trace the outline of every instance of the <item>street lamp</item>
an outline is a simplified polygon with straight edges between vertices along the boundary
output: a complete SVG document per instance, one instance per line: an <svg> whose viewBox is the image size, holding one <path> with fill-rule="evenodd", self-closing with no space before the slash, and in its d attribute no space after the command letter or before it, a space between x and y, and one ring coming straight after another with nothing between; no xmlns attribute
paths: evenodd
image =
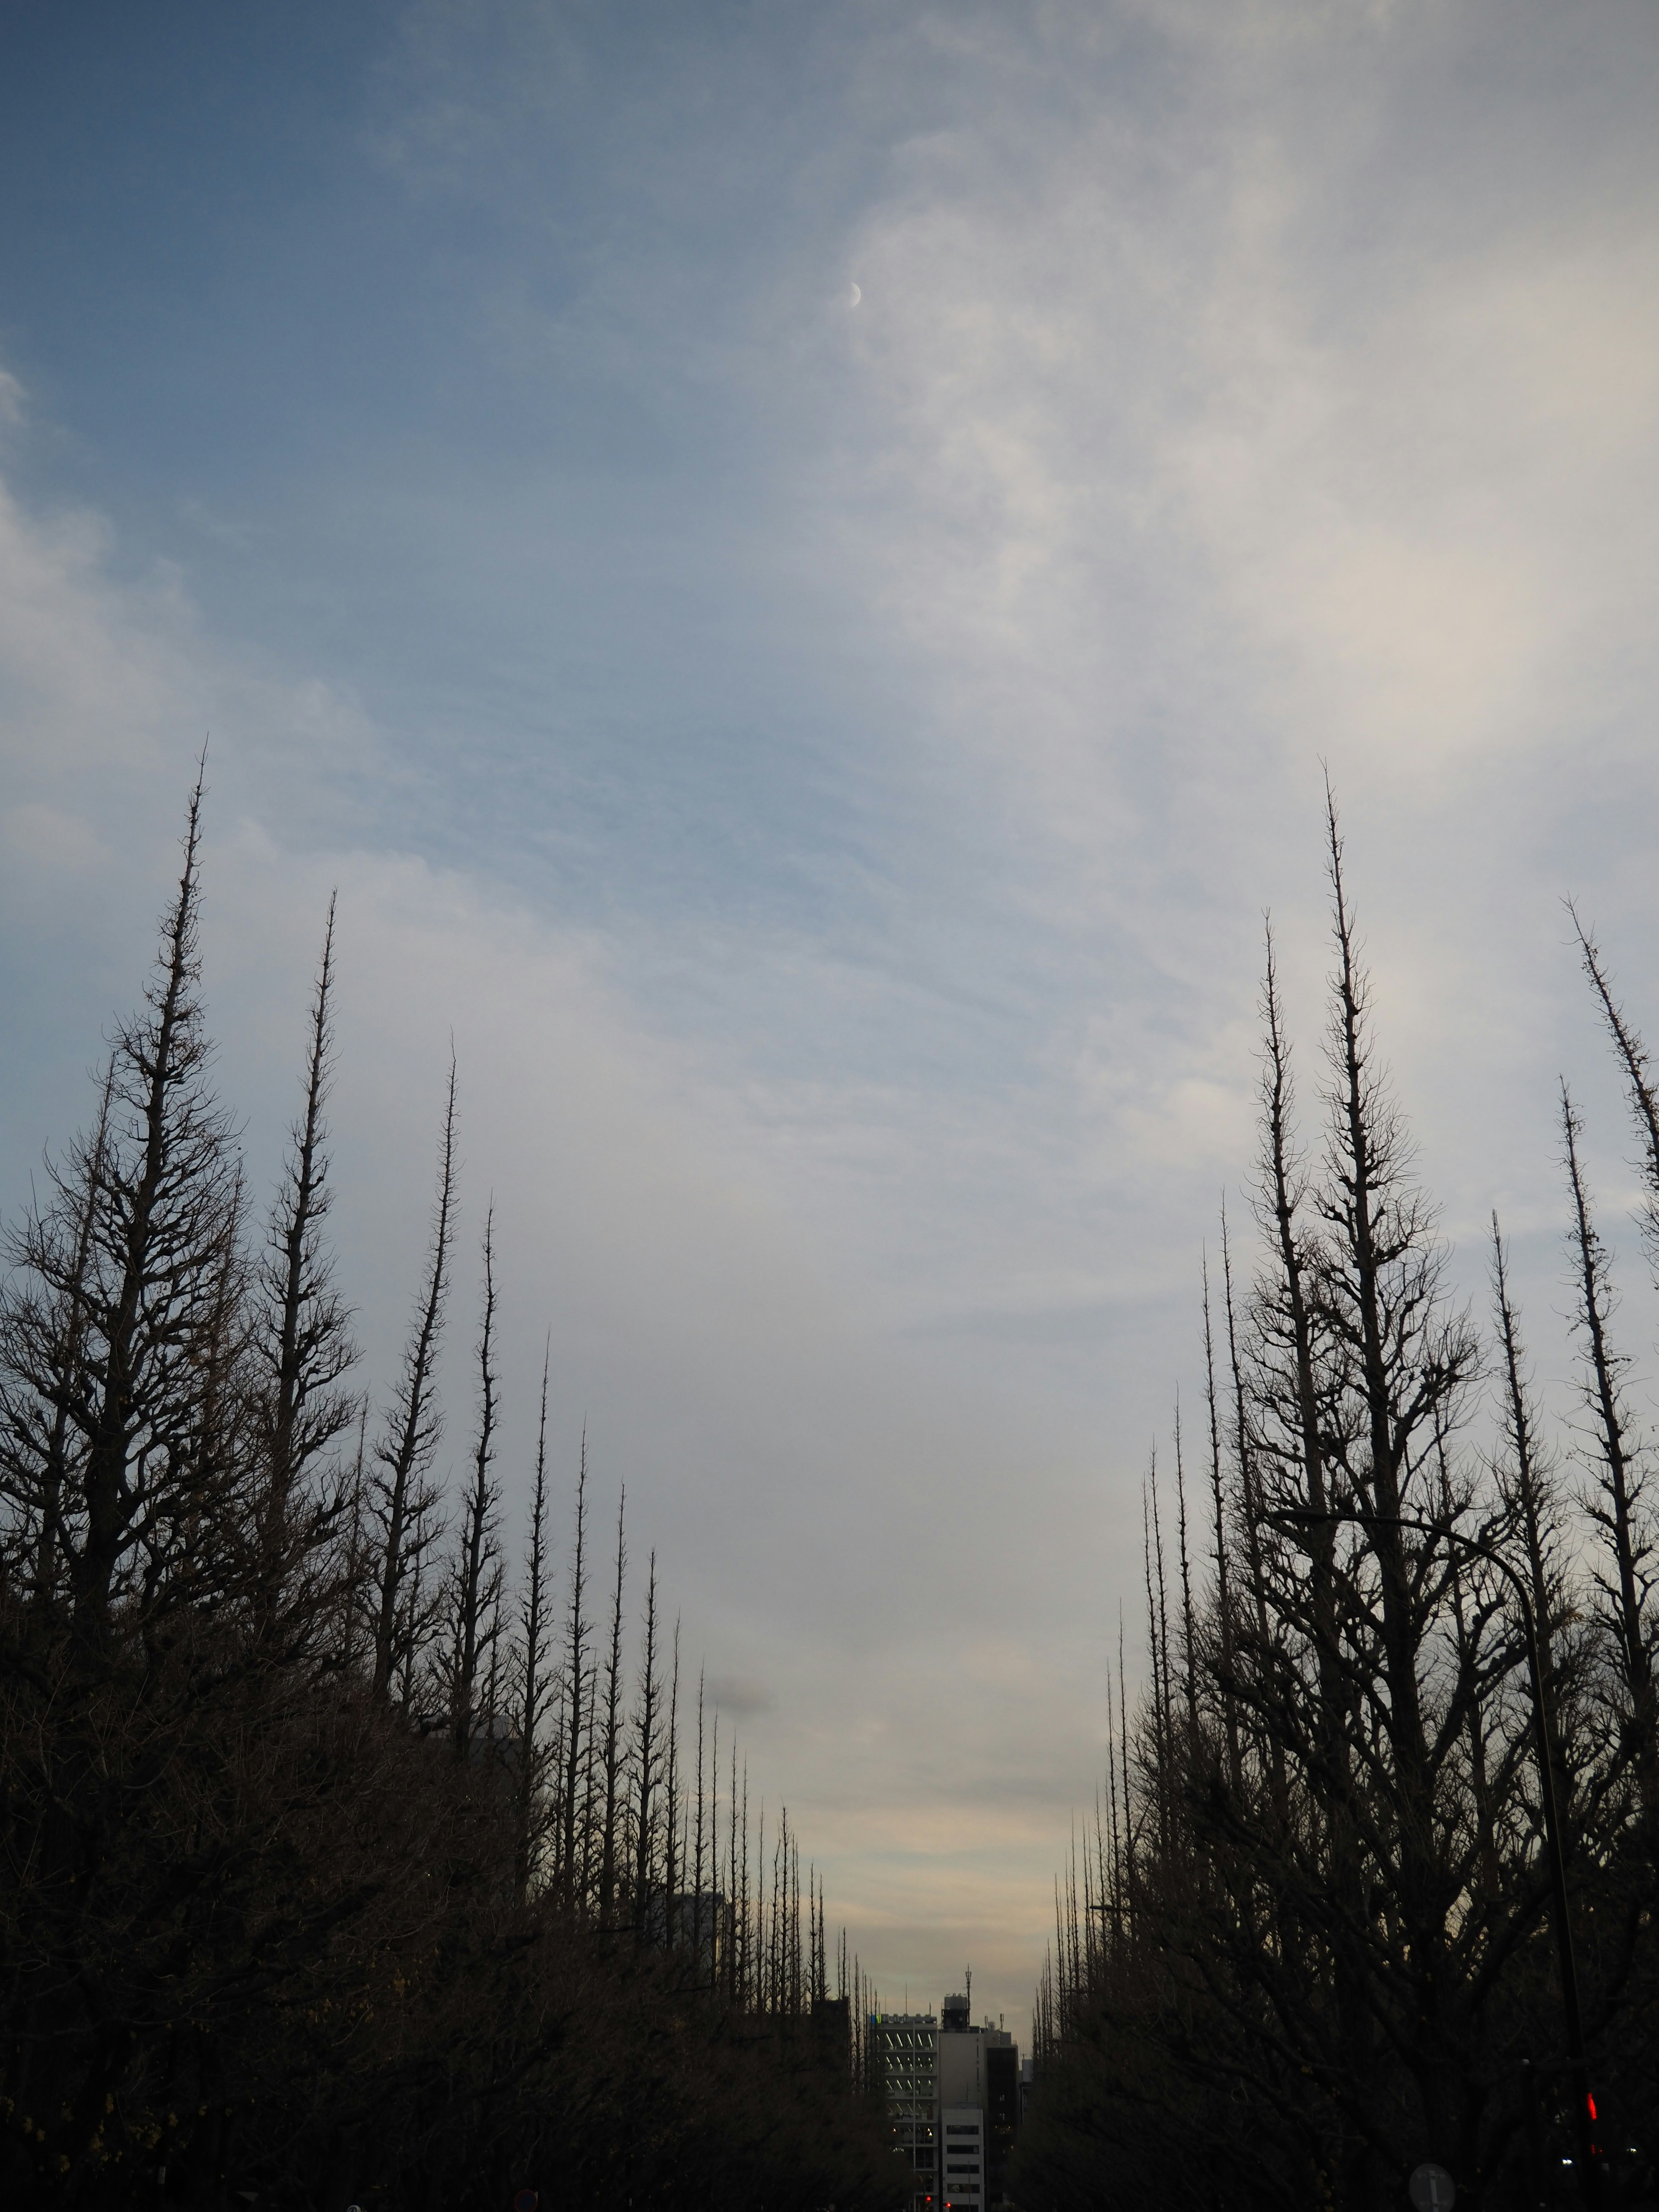
<svg viewBox="0 0 1659 2212"><path fill-rule="evenodd" d="M1445 1524L1413 1517L1376 1515L1355 1510L1320 1512L1291 1508L1267 1517L1303 1527L1352 1523L1366 1528L1383 1526L1413 1530L1458 1546L1494 1565L1508 1579L1519 1604L1524 1627L1536 1733L1547 1848L1552 1873L1557 1946L1583 2195L1587 2212L1600 2212L1599 2176L1594 2131L1595 2112L1589 2080L1569 1911L1565 1855L1555 1789L1555 1759L1544 1686L1537 1628L1528 1589L1516 1569L1493 1547Z"/></svg>

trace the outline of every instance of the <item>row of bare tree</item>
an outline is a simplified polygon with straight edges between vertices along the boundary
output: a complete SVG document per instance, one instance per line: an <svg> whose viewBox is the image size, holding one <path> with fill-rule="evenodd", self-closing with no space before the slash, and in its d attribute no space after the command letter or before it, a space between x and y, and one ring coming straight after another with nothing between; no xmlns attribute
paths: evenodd
<svg viewBox="0 0 1659 2212"><path fill-rule="evenodd" d="M46 2205L502 2206L527 2185L571 2204L887 2205L896 2197L888 2150L855 2093L844 1938L831 1999L823 1896L786 1816L750 1820L747 1774L698 1686L693 1700L649 1559L635 1651L623 1507L596 1563L585 1443L556 1592L545 1367L524 1560L510 1575L503 1548L495 1224L483 1224L473 1422L459 1482L443 1480L438 1374L457 1259L456 1079L450 1072L428 1244L398 1376L377 1413L365 1392L329 1237L333 915L312 1002L301 1100L274 1207L256 1222L232 1119L216 1097L199 976L199 782L190 809L182 873L142 1008L112 1038L92 1130L47 1165L43 1190L11 1233L0 1314L0 2181L12 2202Z"/></svg>
<svg viewBox="0 0 1659 2212"><path fill-rule="evenodd" d="M1173 1486L1152 1467L1146 1490L1149 1681L1132 1703L1119 1673L1106 1783L1059 1888L1056 1937L1036 2000L1040 2085L1015 2180L1023 2203L1041 2208L1137 2197L1174 2206L1403 2208L1413 2170L1437 2162L1471 2206L1650 2203L1659 2198L1659 1499L1583 1163L1580 1115L1564 1085L1559 1126L1581 1406L1564 1431L1548 1419L1527 1359L1501 1225L1492 1219L1487 1328L1458 1297L1402 1119L1380 1067L1334 811L1328 822L1334 951L1316 1137L1301 1134L1271 937L1266 962L1255 1248L1246 1262L1222 1228L1219 1268L1204 1279L1205 1398L1198 1441L1176 1420ZM1583 967L1623 1073L1638 1135L1644 1241L1659 1279L1659 1085L1592 936L1578 927ZM1576 2080L1540 1740L1559 1816L1593 2114ZM1537 1622L1536 1694L1528 1659L1527 1614Z"/></svg>

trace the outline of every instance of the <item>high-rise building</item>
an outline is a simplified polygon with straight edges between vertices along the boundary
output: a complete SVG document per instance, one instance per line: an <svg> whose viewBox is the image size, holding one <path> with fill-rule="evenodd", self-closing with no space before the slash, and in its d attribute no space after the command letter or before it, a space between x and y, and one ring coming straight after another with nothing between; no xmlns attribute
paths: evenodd
<svg viewBox="0 0 1659 2212"><path fill-rule="evenodd" d="M1000 2202L1005 2193L1004 2178L1023 2110L1019 2052L1011 2039L989 2044L985 2052L987 2166L991 2203Z"/></svg>
<svg viewBox="0 0 1659 2212"><path fill-rule="evenodd" d="M873 2014L870 2022L870 2036L883 2101L896 2146L903 2152L913 2171L912 2212L936 2212L937 2166L938 2021L933 2014Z"/></svg>
<svg viewBox="0 0 1659 2212"><path fill-rule="evenodd" d="M994 2124L1006 2094L997 2104L996 2086L1010 2064L1018 2067L1018 2051L1009 2033L988 2025L972 2026L968 1995L948 1996L943 2003L938 2064L940 2107L941 2185L939 2212L981 2212L1003 2197L1002 2176L1012 2137Z"/></svg>
<svg viewBox="0 0 1659 2212"><path fill-rule="evenodd" d="M915 2176L912 2212L985 2212L1003 2200L1003 2174L1020 2114L1018 2052L1012 2037L996 2027L970 2026L967 1997L946 1998L939 2023L930 2014L875 2015L869 2025L894 2140L904 2150Z"/></svg>

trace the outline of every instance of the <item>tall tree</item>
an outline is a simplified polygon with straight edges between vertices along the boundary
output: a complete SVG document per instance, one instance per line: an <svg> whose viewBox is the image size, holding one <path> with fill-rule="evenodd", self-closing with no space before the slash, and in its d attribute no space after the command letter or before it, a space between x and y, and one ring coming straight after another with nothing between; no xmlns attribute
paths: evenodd
<svg viewBox="0 0 1659 2212"><path fill-rule="evenodd" d="M545 1825L542 1798L553 1752L545 1737L554 1686L550 1679L550 1630L548 1614L546 1433L551 1335L546 1343L541 1382L534 1480L516 1646L517 1678L516 1723L518 1757L514 1784L516 1883L521 1897L526 1893Z"/></svg>
<svg viewBox="0 0 1659 2212"><path fill-rule="evenodd" d="M567 1905L574 1905L581 1897L585 1850L582 1832L584 1784L590 1745L586 1729L590 1676L589 1643L592 1629L586 1611L586 1535L587 1463L584 1424L580 1448L562 1665L563 1770L561 1779L560 1868L562 1891Z"/></svg>
<svg viewBox="0 0 1659 2212"><path fill-rule="evenodd" d="M1304 1726L1310 1741L1309 1782L1324 1833L1314 1884L1297 1883L1293 1911L1322 1927L1329 1951L1340 2068L1346 2083L1363 2085L1371 2069L1375 2025L1367 1988L1365 1879L1355 1796L1352 1722L1354 1698L1346 1660L1339 1592L1343 1531L1329 1516L1352 1493L1334 1493L1328 1454L1328 1400L1345 1364L1330 1340L1322 1274L1329 1260L1308 1218L1312 1181L1295 1127L1295 1086L1271 925L1265 929L1259 1149L1255 1200L1266 1253L1252 1307L1255 1401L1251 1450L1267 1493L1245 1510L1253 1527L1264 1504L1309 1516L1296 1547L1306 1559L1306 1607L1297 1603L1297 1576L1281 1582L1275 1613L1288 1607L1292 1635L1304 1637L1314 1657L1313 1694L1305 1720L1286 1726L1285 1698L1298 1699L1297 1674L1277 1662L1271 1639L1258 1644L1257 1662L1279 1684L1271 1723L1277 1820L1286 1856L1294 1863L1296 1825L1284 1771ZM1342 1011L1339 1026L1342 1072L1356 1091L1364 1081L1351 927L1342 896L1340 848L1333 812L1328 817ZM1358 2203L1371 2187L1371 2153L1363 2129L1345 2140L1343 2187ZM1261 1535L1250 1537L1255 1574L1263 1573ZM1259 1634L1267 1623L1265 1598L1258 1606ZM1366 1142L1362 1090L1358 1139ZM1340 1160L1334 1187L1345 1188Z"/></svg>
<svg viewBox="0 0 1659 2212"><path fill-rule="evenodd" d="M45 1628L60 1608L74 1538L71 1530L86 1455L85 1427L76 1414L82 1398L94 1224L108 1134L111 1084L106 1072L96 1126L44 1212L33 1214L9 1243L8 1256L18 1269L0 1306L0 1492L9 1510L0 1557L0 1582L28 1589L35 1625Z"/></svg>
<svg viewBox="0 0 1659 2212"><path fill-rule="evenodd" d="M619 1494L611 1624L605 1665L604 1707L599 1757L603 1777L603 1800L599 1875L599 1908L601 1924L609 1927L614 1919L617 1902L619 1845L625 1849L625 1838L619 1837L619 1825L625 1810L623 1712L623 1610L626 1560L624 1487Z"/></svg>
<svg viewBox="0 0 1659 2212"><path fill-rule="evenodd" d="M573 1909L543 1873L543 1832L566 1771L548 1644L545 1359L528 1578L510 1663L498 1658L493 1534L498 1403L492 1233L486 1228L478 1428L466 1512L444 1576L435 1543L436 1370L453 1227L455 1105L453 1065L434 1232L401 1381L370 1469L366 1406L357 1406L356 1463L339 1469L350 1345L325 1239L331 930L313 999L305 1091L270 1223L249 1228L234 1132L212 1099L197 955L198 777L179 885L143 1009L113 1037L95 1130L57 1162L9 1247L16 1265L0 1283L0 2202L68 2212L131 2204L218 2207L229 2185L272 2203L503 2201L555 2163L570 2212L667 2198L753 2212L799 2197L885 2212L882 2150L849 2102L726 2032L713 1992L642 1944L623 1974L599 1908L633 1863L621 1625L622 1524L608 1663L592 1667L579 1595L572 1728L583 1796ZM654 1562L647 1604L646 1882L656 1881L678 1778L659 1710ZM506 1674L518 1736L486 1788L455 1755L503 1705ZM434 1653L434 1601L447 1598L452 1637ZM650 2125L618 2128L631 2103Z"/></svg>
<svg viewBox="0 0 1659 2212"><path fill-rule="evenodd" d="M635 1785L633 1896L636 1929L648 1928L653 1897L659 1880L656 1837L661 1820L658 1802L663 1754L663 1727L658 1637L656 1554L653 1550L649 1556L642 1647L633 1728L633 1771Z"/></svg>
<svg viewBox="0 0 1659 2212"><path fill-rule="evenodd" d="M325 1221L331 1204L325 1114L334 1060L331 1016L336 902L331 897L311 1009L302 1107L291 1131L289 1147L257 1277L258 1311L253 1342L261 1376L258 1398L264 1465L257 1514L258 1605L262 1628L270 1631L296 1559L309 1559L319 1552L319 1539L344 1506L342 1492L329 1498L305 1497L308 1479L358 1415L358 1400L343 1386L357 1358L348 1309L336 1286L333 1255L325 1240Z"/></svg>
<svg viewBox="0 0 1659 2212"><path fill-rule="evenodd" d="M202 775L188 805L182 869L141 1012L118 1029L109 1060L97 1134L47 1168L48 1200L26 1218L10 1255L23 1280L6 1304L0 1334L6 1427L15 1454L32 1434L52 1438L36 1479L56 1534L77 1643L94 1661L110 1646L118 1607L134 1601L149 1614L174 1601L208 1571L209 1542L225 1540L230 1501L204 1494L203 1378L220 1383L240 1346L229 1330L231 1278L240 1265L240 1179L231 1123L209 1085L212 1051L201 1004L198 933ZM9 1454L10 1480L32 1478Z"/></svg>
<svg viewBox="0 0 1659 2212"><path fill-rule="evenodd" d="M1644 1193L1641 1222L1655 1281L1659 1282L1659 1093L1643 1040L1613 994L1610 975L1595 939L1569 900L1568 909L1578 941L1584 970L1597 1000L1626 1082L1627 1101L1638 1139L1638 1170Z"/></svg>
<svg viewBox="0 0 1659 2212"><path fill-rule="evenodd" d="M680 1798L678 1730L680 1668L680 1620L677 1616L672 1639L665 1753L662 1820L664 1840L663 1863L664 1941L672 1946L676 1936L675 1919L678 1888L684 1877L684 1855L679 1846Z"/></svg>
<svg viewBox="0 0 1659 2212"><path fill-rule="evenodd" d="M442 1427L435 1370L447 1311L455 1206L456 1064L452 1052L440 1149L438 1181L425 1272L404 1354L398 1390L386 1411L373 1474L370 1505L379 1539L374 1593L374 1692L383 1702L401 1684L403 1703L414 1702L416 1663L430 1632L429 1608L422 1597L428 1555L438 1540L440 1495L431 1474Z"/></svg>
<svg viewBox="0 0 1659 2212"><path fill-rule="evenodd" d="M1492 1291L1499 1358L1499 1444L1494 1461L1494 1477L1510 1521L1521 1536L1532 1609L1540 1647L1540 1684L1559 1754L1563 1741L1560 1674L1571 1603L1566 1592L1561 1551L1565 1502L1560 1493L1555 1461L1534 1398L1516 1310L1510 1293L1506 1249L1496 1211L1492 1214ZM1564 1808L1570 1803L1570 1775L1565 1761L1558 1771L1557 1792Z"/></svg>
<svg viewBox="0 0 1659 2212"><path fill-rule="evenodd" d="M1589 1424L1586 1459L1592 1482L1583 1506L1602 1543L1595 1577L1624 1698L1624 1724L1629 1752L1650 1820L1659 1814L1659 1716L1656 1703L1656 1651L1659 1650L1659 1608L1655 1603L1656 1536L1650 1499L1649 1468L1636 1434L1624 1384L1630 1361L1613 1344L1611 1328L1615 1301L1607 1250L1595 1222L1579 1149L1583 1127L1564 1081L1560 1093L1563 1156L1572 1206L1569 1242L1574 1266L1574 1323L1583 1353L1583 1397Z"/></svg>
<svg viewBox="0 0 1659 2212"><path fill-rule="evenodd" d="M1215 1575L1216 1680L1225 1735L1229 1786L1236 1797L1242 1784L1241 1750L1233 1657L1235 1630L1232 1616L1233 1597L1229 1581L1226 1495L1217 1389L1215 1358L1206 1250L1202 1260L1202 1310L1206 1407L1209 1438L1212 1559Z"/></svg>
<svg viewBox="0 0 1659 2212"><path fill-rule="evenodd" d="M447 1674L451 1736L458 1759L465 1760L471 1753L479 1717L478 1682L491 1673L499 1632L501 1580L499 1535L499 1487L493 1472L499 1393L495 1348L496 1291L493 1278L493 1202L487 1211L482 1247L482 1311L478 1346L478 1406L471 1482L463 1508L459 1548L452 1572ZM492 1727L496 1717L490 1710L483 1717Z"/></svg>

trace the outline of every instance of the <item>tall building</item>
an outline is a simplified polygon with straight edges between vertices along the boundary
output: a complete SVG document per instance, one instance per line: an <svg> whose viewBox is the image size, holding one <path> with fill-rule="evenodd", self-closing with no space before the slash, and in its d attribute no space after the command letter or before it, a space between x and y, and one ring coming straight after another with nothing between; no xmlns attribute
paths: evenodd
<svg viewBox="0 0 1659 2212"><path fill-rule="evenodd" d="M995 2124L1006 2109L1006 2077L1009 2067L1018 2068L1018 2051L1009 2033L988 2025L972 2026L967 1995L952 1995L944 2001L939 2048L941 2164L939 2212L982 2212L1003 2198L1002 2177L1012 2135Z"/></svg>
<svg viewBox="0 0 1659 2212"><path fill-rule="evenodd" d="M938 2022L932 2014L873 2014L870 2022L871 2047L877 2063L883 2101L896 2146L904 2153L913 2170L912 2212L935 2212L936 2169Z"/></svg>
<svg viewBox="0 0 1659 2212"><path fill-rule="evenodd" d="M1008 2039L988 2044L985 2052L987 2166L991 2203L1000 2202L1004 2195L1004 2178L1023 2110L1020 2059L1017 2046Z"/></svg>
<svg viewBox="0 0 1659 2212"><path fill-rule="evenodd" d="M810 2016L813 2047L818 2060L842 2080L848 2078L851 2056L851 2001L848 1996L832 1997L826 1996L812 1998Z"/></svg>
<svg viewBox="0 0 1659 2212"><path fill-rule="evenodd" d="M1021 2111L1019 2056L1012 2037L996 2027L971 2026L966 1996L948 1996L938 2024L932 2014L873 2015L870 2024L889 2120L914 2172L912 2212L984 2212L1004 2199L1003 2175Z"/></svg>

